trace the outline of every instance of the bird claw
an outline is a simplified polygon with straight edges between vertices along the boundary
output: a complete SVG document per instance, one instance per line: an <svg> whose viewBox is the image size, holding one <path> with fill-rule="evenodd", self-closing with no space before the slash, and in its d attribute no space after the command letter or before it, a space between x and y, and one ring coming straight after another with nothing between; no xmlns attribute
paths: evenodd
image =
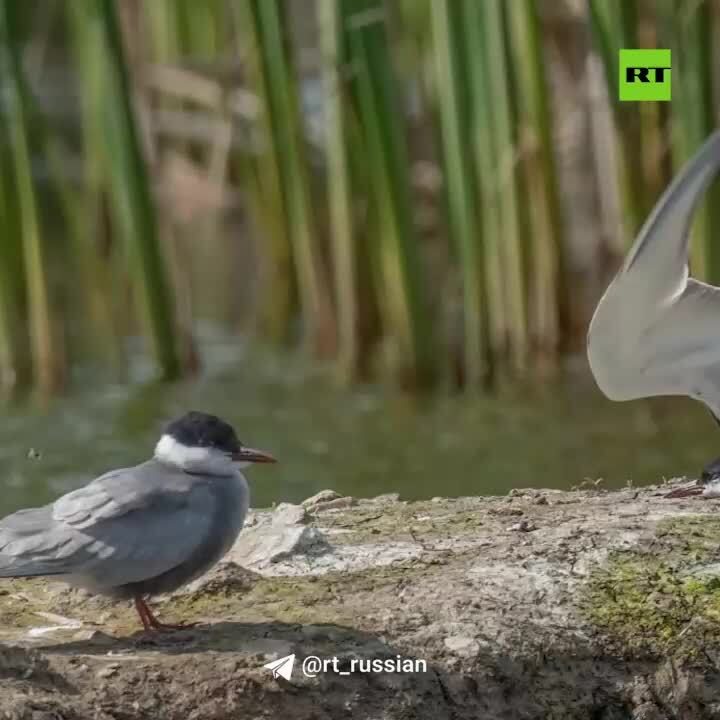
<svg viewBox="0 0 720 720"><path fill-rule="evenodd" d="M191 629L199 624L198 622L176 624L164 623L157 621L146 628L140 634L135 641L137 645L158 645L167 642L174 642L179 643L188 640L188 636L176 634L182 631Z"/></svg>
<svg viewBox="0 0 720 720"><path fill-rule="evenodd" d="M145 631L145 635L149 635L153 632L171 632L185 630L196 626L198 622L173 624L160 622L142 597L139 596L135 598L135 606Z"/></svg>
<svg viewBox="0 0 720 720"><path fill-rule="evenodd" d="M198 626L199 622L179 623L177 624L165 623L157 622L152 624L150 629L159 632L163 633L186 630Z"/></svg>

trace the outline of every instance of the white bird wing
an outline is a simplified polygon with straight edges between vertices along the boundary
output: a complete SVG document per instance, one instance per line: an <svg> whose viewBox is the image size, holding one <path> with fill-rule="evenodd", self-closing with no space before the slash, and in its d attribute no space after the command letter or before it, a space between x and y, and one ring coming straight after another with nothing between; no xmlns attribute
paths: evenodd
<svg viewBox="0 0 720 720"><path fill-rule="evenodd" d="M704 402L720 418L720 289L689 278L688 263L689 230L693 211L720 167L720 130L709 138L666 190L643 227L618 273L599 302L588 331L588 356L591 368L600 389L612 400L626 400L659 395L688 395Z"/></svg>

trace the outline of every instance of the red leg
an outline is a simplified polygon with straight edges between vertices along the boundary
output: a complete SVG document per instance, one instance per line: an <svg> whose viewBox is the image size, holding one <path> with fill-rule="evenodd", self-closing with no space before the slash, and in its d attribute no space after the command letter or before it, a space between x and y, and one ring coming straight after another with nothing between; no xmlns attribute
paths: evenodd
<svg viewBox="0 0 720 720"><path fill-rule="evenodd" d="M141 597L136 597L134 601L135 607L137 612L143 625L145 632L149 632L151 629L151 623L148 617L147 612L148 609L146 604Z"/></svg>
<svg viewBox="0 0 720 720"><path fill-rule="evenodd" d="M197 625L197 623L189 623L169 624L160 622L155 616L152 611L143 598L139 596L135 598L135 606L138 613L143 624L144 630L149 633L151 630L162 631L167 631L187 629Z"/></svg>

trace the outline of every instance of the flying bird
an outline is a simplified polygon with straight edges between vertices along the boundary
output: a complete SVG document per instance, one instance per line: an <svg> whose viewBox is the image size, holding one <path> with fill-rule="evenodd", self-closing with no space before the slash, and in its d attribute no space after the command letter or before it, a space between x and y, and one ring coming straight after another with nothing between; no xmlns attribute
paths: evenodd
<svg viewBox="0 0 720 720"><path fill-rule="evenodd" d="M172 591L207 572L230 549L243 526L249 504L249 487L240 469L248 464L276 462L270 454L241 445L232 426L215 416L193 411L167 424L150 460L129 468L111 471L43 507L21 510L0 520L0 578L52 576L74 586L121 600L133 600L145 631L177 629L189 626L161 623L147 604L147 597Z"/></svg>
<svg viewBox="0 0 720 720"><path fill-rule="evenodd" d="M608 398L620 401L660 395L686 395L703 402L720 423L720 289L690 277L688 264L689 232L693 212L720 167L720 131L715 131L685 166L662 196L645 223L620 269L598 304L588 330L587 351L591 370L599 387ZM677 497L683 494L710 494L711 480L720 468L716 462L708 466L700 483L682 493L676 491L668 496Z"/></svg>

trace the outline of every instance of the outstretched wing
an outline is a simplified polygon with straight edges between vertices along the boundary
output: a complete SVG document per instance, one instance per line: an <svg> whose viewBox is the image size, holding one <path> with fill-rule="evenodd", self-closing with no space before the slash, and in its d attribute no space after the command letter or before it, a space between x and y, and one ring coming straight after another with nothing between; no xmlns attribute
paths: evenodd
<svg viewBox="0 0 720 720"><path fill-rule="evenodd" d="M716 416L720 416L720 289L692 279L688 276L688 237L692 214L701 197L720 167L720 132L715 132L704 144L663 195L645 224L618 273L597 306L588 334L588 357L592 371L601 390L612 400L626 400L658 395L688 395L706 403Z"/></svg>
<svg viewBox="0 0 720 720"><path fill-rule="evenodd" d="M0 576L11 577L41 575L70 575L88 578L99 587L113 587L139 581L162 574L186 560L208 536L218 507L210 485L180 472L170 478L159 473L151 462L133 468L112 472L58 499L52 506L18 512L0 522Z"/></svg>

